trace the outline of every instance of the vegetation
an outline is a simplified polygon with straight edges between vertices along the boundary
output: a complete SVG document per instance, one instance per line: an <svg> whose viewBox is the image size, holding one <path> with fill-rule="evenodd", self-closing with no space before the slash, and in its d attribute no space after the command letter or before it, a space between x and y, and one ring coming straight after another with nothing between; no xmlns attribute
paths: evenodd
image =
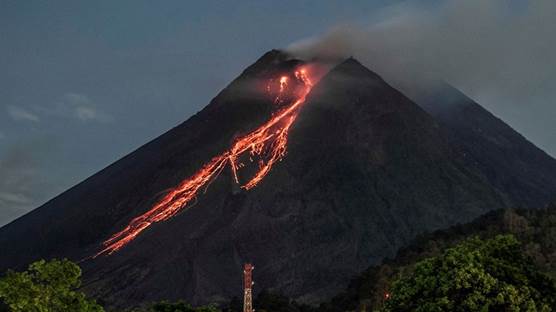
<svg viewBox="0 0 556 312"><path fill-rule="evenodd" d="M68 260L54 260L47 262L42 260L32 263L29 267L27 271L21 272L8 271L5 276L0 279L0 298L9 311L16 312L60 312L64 311L87 312L96 312L105 311L93 300L89 299L82 293L76 290L80 285L81 269L75 264Z"/></svg>
<svg viewBox="0 0 556 312"><path fill-rule="evenodd" d="M267 290L262 290L256 297L253 303L255 311L260 312L310 312L317 311L317 309L311 306L300 304L293 300L292 300L285 296L280 294L271 292ZM225 312L239 312L243 311L243 302L237 297L230 301L227 307L222 310Z"/></svg>
<svg viewBox="0 0 556 312"><path fill-rule="evenodd" d="M448 229L422 235L407 247L400 250L394 259L387 259L381 265L372 266L353 279L345 290L320 306L319 311L330 312L357 311L373 311L383 308L387 294L393 293L391 290L393 281L411 272L410 268L427 258L441 257L444 251L461 243L470 237L478 237L484 240L490 240L501 234L512 234L520 243L519 248L524 257L539 271L553 278L556 278L556 205L554 204L543 209L533 210L504 210L494 211L464 225L458 225Z"/></svg>
<svg viewBox="0 0 556 312"><path fill-rule="evenodd" d="M216 307L211 305L207 306L193 307L189 304L182 301L174 303L167 302L163 301L158 303L153 304L150 308L147 309L147 312L216 312L220 311Z"/></svg>
<svg viewBox="0 0 556 312"><path fill-rule="evenodd" d="M549 311L556 308L556 286L553 280L539 271L528 256L522 252L520 243L511 235L501 235L486 241L475 238L469 239L446 251L439 256L422 260L411 267L409 272L394 281L382 311L528 311Z"/></svg>

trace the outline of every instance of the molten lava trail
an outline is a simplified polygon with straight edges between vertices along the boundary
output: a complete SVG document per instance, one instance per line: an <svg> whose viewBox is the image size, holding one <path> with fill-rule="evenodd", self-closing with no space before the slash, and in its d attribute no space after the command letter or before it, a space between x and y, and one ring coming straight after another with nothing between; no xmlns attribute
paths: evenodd
<svg viewBox="0 0 556 312"><path fill-rule="evenodd" d="M154 223L167 220L186 208L189 203L196 197L200 190L207 187L221 172L229 164L232 172L234 181L246 190L250 190L259 184L271 170L274 164L282 159L286 152L289 131L298 114L300 106L305 102L306 95L311 91L313 83L307 74L306 69L302 68L295 71L293 77L302 87L299 93L295 85L288 86L290 78L286 76L279 77L277 93L273 103L279 104L291 98L291 94L286 94L289 89L295 94L291 104L274 115L265 123L255 130L235 141L230 149L219 155L214 157L192 176L184 180L177 186L171 190L149 210L143 214L131 220L125 228L113 235L103 243L103 249L97 253L94 257L104 254L109 255L119 250L138 236L141 232ZM259 158L257 171L246 183L241 184L238 173L244 165L237 160L248 153L251 158L255 156ZM270 81L268 89L270 93L272 89Z"/></svg>

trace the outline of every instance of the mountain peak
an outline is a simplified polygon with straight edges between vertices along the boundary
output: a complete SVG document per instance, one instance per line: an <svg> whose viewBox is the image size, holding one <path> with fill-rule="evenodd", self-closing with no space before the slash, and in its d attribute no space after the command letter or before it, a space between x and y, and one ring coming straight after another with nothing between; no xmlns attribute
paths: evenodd
<svg viewBox="0 0 556 312"><path fill-rule="evenodd" d="M272 73L272 70L268 70L274 68L290 69L303 62L300 60L296 59L288 53L282 50L272 49L264 54L254 63L245 69L242 75L250 77L250 76L254 76L267 75Z"/></svg>
<svg viewBox="0 0 556 312"><path fill-rule="evenodd" d="M269 51L262 55L256 63L261 62L277 62L284 61L293 57L288 53L282 50L277 49L273 49Z"/></svg>
<svg viewBox="0 0 556 312"><path fill-rule="evenodd" d="M339 72L343 74L352 78L359 79L365 77L375 79L383 80L379 75L371 70L365 66L363 64L353 57L349 57L342 62L335 66L330 73Z"/></svg>

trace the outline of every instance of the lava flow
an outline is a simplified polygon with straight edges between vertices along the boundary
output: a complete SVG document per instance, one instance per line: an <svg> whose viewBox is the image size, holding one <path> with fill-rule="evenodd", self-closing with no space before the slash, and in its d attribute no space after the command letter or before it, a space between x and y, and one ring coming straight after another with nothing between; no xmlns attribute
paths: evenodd
<svg viewBox="0 0 556 312"><path fill-rule="evenodd" d="M201 189L208 186L221 172L229 163L234 180L242 189L250 190L259 184L270 171L273 165L284 157L287 149L288 133L298 114L300 108L313 85L306 68L302 67L294 72L293 78L285 75L276 80L278 84L275 92L272 85L275 84L274 79L269 82L267 89L271 96L275 96L274 103L279 105L291 99L291 104L280 110L268 121L255 130L235 141L230 149L213 158L192 176L184 180L176 187L171 190L148 211L132 220L124 229L113 235L103 243L103 249L93 257L103 254L110 255L122 248L153 223L167 220L183 210L196 196ZM245 155L259 158L257 171L248 181L242 184L239 177L239 172L245 165L238 160ZM289 86L290 80L295 80L293 85Z"/></svg>

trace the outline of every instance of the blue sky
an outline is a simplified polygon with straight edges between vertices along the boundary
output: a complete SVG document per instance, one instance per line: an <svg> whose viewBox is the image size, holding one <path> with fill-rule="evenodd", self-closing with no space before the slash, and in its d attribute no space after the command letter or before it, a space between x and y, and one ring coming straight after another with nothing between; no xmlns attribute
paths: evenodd
<svg viewBox="0 0 556 312"><path fill-rule="evenodd" d="M371 23L389 9L397 7L402 1L203 1L30 1L0 0L0 9L0 161L0 225L37 206L186 119L206 105L213 96L259 56L270 49L285 47L299 40L324 33L336 25ZM433 11L442 1L412 1L412 5ZM512 10L525 10L524 5L511 4ZM531 140L537 140L532 130Z"/></svg>

